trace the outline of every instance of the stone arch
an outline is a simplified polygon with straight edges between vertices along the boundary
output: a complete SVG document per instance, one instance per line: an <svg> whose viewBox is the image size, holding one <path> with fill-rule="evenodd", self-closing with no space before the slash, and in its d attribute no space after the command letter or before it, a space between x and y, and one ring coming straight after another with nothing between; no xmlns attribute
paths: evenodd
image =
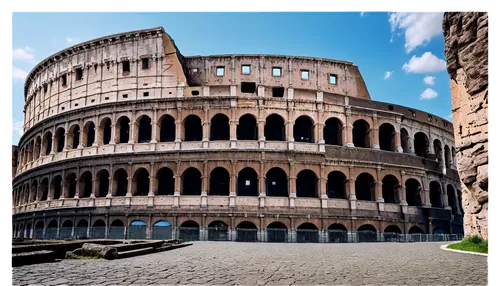
<svg viewBox="0 0 500 286"><path fill-rule="evenodd" d="M450 168L452 164L451 155L450 149L448 145L445 145L444 151L445 151L444 153L445 157L445 166L446 168Z"/></svg>
<svg viewBox="0 0 500 286"><path fill-rule="evenodd" d="M49 182L48 178L43 178L41 182L41 194L40 201L46 201L48 199L49 191Z"/></svg>
<svg viewBox="0 0 500 286"><path fill-rule="evenodd" d="M130 140L130 119L126 116L121 116L117 121L117 122L115 126L116 132L115 130L116 137L118 138L117 142L121 144L128 143Z"/></svg>
<svg viewBox="0 0 500 286"><path fill-rule="evenodd" d="M147 115L141 115L136 119L137 133L137 142L140 143L147 143L151 142L152 136L152 123L151 118Z"/></svg>
<svg viewBox="0 0 500 286"><path fill-rule="evenodd" d="M80 144L80 128L78 124L74 124L68 129L66 148L69 149L77 149Z"/></svg>
<svg viewBox="0 0 500 286"><path fill-rule="evenodd" d="M288 181L286 173L282 169L278 167L274 167L269 170L266 174L266 196L289 197L288 190Z"/></svg>
<svg viewBox="0 0 500 286"><path fill-rule="evenodd" d="M43 145L43 155L45 156L49 155L52 151L52 133L49 131L47 131L44 135L42 143Z"/></svg>
<svg viewBox="0 0 500 286"><path fill-rule="evenodd" d="M57 238L57 234L58 226L57 220L53 219L47 225L47 227L45 231L45 239L51 240Z"/></svg>
<svg viewBox="0 0 500 286"><path fill-rule="evenodd" d="M230 176L228 171L223 167L217 167L212 170L210 174L209 187L209 195L222 196L229 196L230 188Z"/></svg>
<svg viewBox="0 0 500 286"><path fill-rule="evenodd" d="M160 142L174 142L176 137L176 127L175 120L171 115L167 114L165 114L159 119L160 133Z"/></svg>
<svg viewBox="0 0 500 286"><path fill-rule="evenodd" d="M435 139L433 143L434 151L435 157L436 155L436 159L439 163L441 167L443 163L442 160L442 154L443 150L441 142L437 139Z"/></svg>
<svg viewBox="0 0 500 286"><path fill-rule="evenodd" d="M419 181L413 178L411 178L406 180L405 184L406 192L406 200L409 206L421 206L422 204L422 198L421 189L422 191L421 185Z"/></svg>
<svg viewBox="0 0 500 286"><path fill-rule="evenodd" d="M196 115L192 114L185 117L184 121L184 141L201 141L203 136L202 127L202 122L200 118Z"/></svg>
<svg viewBox="0 0 500 286"><path fill-rule="evenodd" d="M420 227L416 226L412 226L409 230L408 233L411 234L425 234L425 233Z"/></svg>
<svg viewBox="0 0 500 286"><path fill-rule="evenodd" d="M347 199L346 184L346 176L340 171L333 171L328 174L327 181L327 198Z"/></svg>
<svg viewBox="0 0 500 286"><path fill-rule="evenodd" d="M27 238L31 238L32 234L31 232L32 230L32 225L29 221L26 225L26 233L25 237Z"/></svg>
<svg viewBox="0 0 500 286"><path fill-rule="evenodd" d="M100 239L105 238L106 234L106 224L104 220L100 219L99 219L95 221L92 226L91 233L90 237L94 239Z"/></svg>
<svg viewBox="0 0 500 286"><path fill-rule="evenodd" d="M120 168L114 172L113 181L113 196L126 196L126 195L128 191L128 174L126 170L122 168Z"/></svg>
<svg viewBox="0 0 500 286"><path fill-rule="evenodd" d="M267 242L287 242L288 240L288 230L287 226L283 223L279 221L275 221L267 225L266 230L267 238Z"/></svg>
<svg viewBox="0 0 500 286"><path fill-rule="evenodd" d="M89 224L87 220L86 219L82 219L80 220L79 220L75 228L75 237L78 239L84 238L88 238L88 230Z"/></svg>
<svg viewBox="0 0 500 286"><path fill-rule="evenodd" d="M55 133L56 147L56 152L62 152L65 148L65 129L62 127L58 127L60 128L57 128Z"/></svg>
<svg viewBox="0 0 500 286"><path fill-rule="evenodd" d="M36 179L32 182L30 190L30 199L29 201L30 203L35 201L36 199L37 190L38 186L38 181ZM67 197L66 194L65 197Z"/></svg>
<svg viewBox="0 0 500 286"><path fill-rule="evenodd" d="M416 132L414 136L414 142L415 154L418 156L426 158L428 157L429 149L429 140L427 136L427 135L422 132Z"/></svg>
<svg viewBox="0 0 500 286"><path fill-rule="evenodd" d="M399 189L400 185L399 181L395 176L391 175L387 175L383 178L382 183L382 192L383 198L385 203L398 204L400 203L399 193Z"/></svg>
<svg viewBox="0 0 500 286"><path fill-rule="evenodd" d="M128 230L127 237L129 239L146 239L147 224L144 221L140 220L133 220L128 227L127 232Z"/></svg>
<svg viewBox="0 0 500 286"><path fill-rule="evenodd" d="M303 115L298 117L295 121L293 129L294 142L302 142L313 143L315 142L314 135L314 120L310 118L310 117L306 115Z"/></svg>
<svg viewBox="0 0 500 286"><path fill-rule="evenodd" d="M248 221L244 221L239 223L236 227L237 236L236 241L247 242L254 242L258 240L257 237L258 228L257 227L253 222Z"/></svg>
<svg viewBox="0 0 500 286"><path fill-rule="evenodd" d="M325 125L323 129L323 135L325 142L325 144L329 145L333 145L342 146L343 144L343 138L342 134L343 130L343 124L340 119L339 119L335 117L332 117L327 120L326 119Z"/></svg>
<svg viewBox="0 0 500 286"><path fill-rule="evenodd" d="M50 191L51 193L51 198L55 200L59 199L61 197L62 193L62 184L63 182L62 177L61 175L57 175L52 178L52 179Z"/></svg>
<svg viewBox="0 0 500 286"><path fill-rule="evenodd" d="M229 228L228 224L224 222L219 220L216 220L211 222L208 226L208 240L211 241L227 241L229 236Z"/></svg>
<svg viewBox="0 0 500 286"><path fill-rule="evenodd" d="M96 194L96 197L106 197L109 191L109 180L110 176L108 170L104 169L101 169L96 175L96 177L98 189Z"/></svg>
<svg viewBox="0 0 500 286"><path fill-rule="evenodd" d="M391 233L402 234L402 232L400 228L398 226L394 225L391 225L387 226L384 230L385 233Z"/></svg>
<svg viewBox="0 0 500 286"><path fill-rule="evenodd" d="M238 174L238 183L236 192L238 196L259 196L258 177L257 173L252 167L246 167L241 170Z"/></svg>
<svg viewBox="0 0 500 286"><path fill-rule="evenodd" d="M40 136L36 136L34 143L33 155L36 161L40 156L41 150L41 138Z"/></svg>
<svg viewBox="0 0 500 286"><path fill-rule="evenodd" d="M348 231L346 227L342 224L338 223L332 223L328 228L328 241L332 243L347 243L348 241Z"/></svg>
<svg viewBox="0 0 500 286"><path fill-rule="evenodd" d="M112 136L112 123L110 118L106 117L100 121L100 122L98 130L98 142L102 143L103 145L107 145L111 142Z"/></svg>
<svg viewBox="0 0 500 286"><path fill-rule="evenodd" d="M353 143L355 147L365 148L369 148L370 146L370 126L368 122L362 119L361 119L354 121L352 132Z"/></svg>
<svg viewBox="0 0 500 286"><path fill-rule="evenodd" d="M91 197L92 192L93 188L92 183L92 175L90 171L85 171L80 175L79 184L80 182L79 191L79 198L87 198Z"/></svg>
<svg viewBox="0 0 500 286"><path fill-rule="evenodd" d="M377 231L375 227L373 225L369 224L365 224L360 226L357 230L357 238L358 242L377 242Z"/></svg>
<svg viewBox="0 0 500 286"><path fill-rule="evenodd" d="M183 195L200 196L202 191L201 189L202 187L202 175L200 171L196 168L192 167L189 167L183 172L181 177L182 181L182 187L181 194Z"/></svg>
<svg viewBox="0 0 500 286"><path fill-rule="evenodd" d="M152 239L159 240L165 240L172 239L172 226L170 222L165 220L159 220L153 224L152 231Z"/></svg>
<svg viewBox="0 0 500 286"><path fill-rule="evenodd" d="M144 168L140 168L135 171L135 172L132 179L132 190L131 192L133 196L146 196L149 194L150 186L150 180L149 171Z"/></svg>
<svg viewBox="0 0 500 286"><path fill-rule="evenodd" d="M40 220L41 221L36 222L34 232L34 239L43 239L44 226L44 222Z"/></svg>
<svg viewBox="0 0 500 286"><path fill-rule="evenodd" d="M393 125L388 123L384 123L379 126L379 141L380 149L386 151L394 151L396 150L395 141L395 136L396 134L395 129Z"/></svg>
<svg viewBox="0 0 500 286"><path fill-rule="evenodd" d="M375 180L371 174L367 173L362 173L357 176L355 183L355 188L356 196L357 200L374 201L375 201Z"/></svg>
<svg viewBox="0 0 500 286"><path fill-rule="evenodd" d="M96 140L96 127L93 121L89 121L87 122L86 122L83 128L82 137L83 146L85 147L89 147L93 146Z"/></svg>
<svg viewBox="0 0 500 286"><path fill-rule="evenodd" d="M175 179L173 171L169 168L167 167L163 167L158 170L157 175L158 184L157 195L174 195L175 189Z"/></svg>
<svg viewBox="0 0 500 286"><path fill-rule="evenodd" d="M210 129L210 141L227 140L229 140L230 132L229 118L224 114L220 113L218 113L211 118Z"/></svg>
<svg viewBox="0 0 500 286"><path fill-rule="evenodd" d="M249 113L246 114L241 116L238 121L237 132L237 140L257 140L258 134L258 127L257 122L255 116Z"/></svg>
<svg viewBox="0 0 500 286"><path fill-rule="evenodd" d="M401 128L400 131L400 138L401 146L403 150L403 153L412 153L411 146L410 142L411 143L408 131L404 128Z"/></svg>
<svg viewBox="0 0 500 286"><path fill-rule="evenodd" d="M442 196L441 184L439 182L435 181L431 181L429 186L430 194L431 207L441 208L443 207Z"/></svg>
<svg viewBox="0 0 500 286"><path fill-rule="evenodd" d="M179 239L181 239L185 241L196 241L200 239L200 225L196 222L192 220L189 220L182 223L179 228Z"/></svg>
<svg viewBox="0 0 500 286"><path fill-rule="evenodd" d="M77 176L75 172L71 172L66 175L65 185L66 183L66 192L64 195L65 198L74 198L76 195L76 190L78 182Z"/></svg>
<svg viewBox="0 0 500 286"><path fill-rule="evenodd" d="M296 241L299 243L315 242L319 242L319 232L318 227L314 224L309 222L305 222L298 226L296 230Z"/></svg>
<svg viewBox="0 0 500 286"><path fill-rule="evenodd" d="M297 174L296 183L296 193L297 197L301 197L316 198L318 197L318 188L317 184L318 180L317 175L313 171L308 169L304 169Z"/></svg>
<svg viewBox="0 0 500 286"><path fill-rule="evenodd" d="M116 219L114 220L113 220L109 228L109 232L108 237L112 239L123 239L125 236L125 226L124 222L120 219Z"/></svg>
<svg viewBox="0 0 500 286"><path fill-rule="evenodd" d="M266 141L286 141L285 122L283 118L283 117L275 113L268 116L267 116L264 128L264 134Z"/></svg>

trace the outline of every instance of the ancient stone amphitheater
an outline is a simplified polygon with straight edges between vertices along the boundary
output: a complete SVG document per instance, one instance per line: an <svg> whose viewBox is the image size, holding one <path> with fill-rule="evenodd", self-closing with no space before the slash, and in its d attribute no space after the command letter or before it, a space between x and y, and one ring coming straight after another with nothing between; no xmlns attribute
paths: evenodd
<svg viewBox="0 0 500 286"><path fill-rule="evenodd" d="M358 67L347 61L295 56L251 55L183 56L170 36L160 27L107 36L70 47L45 59L30 72L25 84L24 133L19 142L17 167L13 181L13 236L46 239L78 237L103 238L181 238L189 240L302 241L334 242L387 240L388 235L463 233L460 184L455 164L453 125L446 120L424 112L388 103L372 101Z"/></svg>

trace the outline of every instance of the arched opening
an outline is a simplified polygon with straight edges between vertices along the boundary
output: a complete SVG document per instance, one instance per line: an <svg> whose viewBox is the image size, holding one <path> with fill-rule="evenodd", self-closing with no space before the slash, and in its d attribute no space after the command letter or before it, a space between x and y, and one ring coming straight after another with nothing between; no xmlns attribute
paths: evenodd
<svg viewBox="0 0 500 286"><path fill-rule="evenodd" d="M429 189L430 187L430 194L431 206L434 207L438 208L442 208L443 206L441 198L442 191L441 189L441 185L440 183L436 181L431 181L430 184Z"/></svg>
<svg viewBox="0 0 500 286"><path fill-rule="evenodd" d="M218 168L213 169L211 173L210 174L210 184L209 195L220 196L229 196L230 189L229 180L230 182L230 177L229 173L225 168L221 167L216 167Z"/></svg>
<svg viewBox="0 0 500 286"><path fill-rule="evenodd" d="M382 183L382 190L383 198L385 203L395 204L399 204L400 203L399 194L399 190L400 184L398 180L395 176L391 175L387 175L383 178Z"/></svg>
<svg viewBox="0 0 500 286"><path fill-rule="evenodd" d="M266 140L269 141L285 141L285 129L284 122L283 118L279 115L275 114L270 114L266 119L266 121L264 129L264 135Z"/></svg>
<svg viewBox="0 0 500 286"><path fill-rule="evenodd" d="M414 142L415 154L418 156L426 158L428 157L429 143L429 141L428 136L421 132L417 132L414 137Z"/></svg>
<svg viewBox="0 0 500 286"><path fill-rule="evenodd" d="M31 231L32 227L31 223L28 223L26 226L26 236L24 237L28 238L31 238Z"/></svg>
<svg viewBox="0 0 500 286"><path fill-rule="evenodd" d="M106 197L109 191L109 173L107 170L103 169L104 170L100 170L97 174L96 177L98 181L98 188L97 197Z"/></svg>
<svg viewBox="0 0 500 286"><path fill-rule="evenodd" d="M147 226L145 222L141 220L135 220L130 223L130 224L128 228L127 238L130 239L146 239L146 236Z"/></svg>
<svg viewBox="0 0 500 286"><path fill-rule="evenodd" d="M56 132L56 134L55 139L57 143L56 152L61 152L64 150L65 144L65 132L64 128L58 128Z"/></svg>
<svg viewBox="0 0 500 286"><path fill-rule="evenodd" d="M328 241L332 243L347 243L348 241L348 233L347 229L344 225L336 223L334 223L328 227Z"/></svg>
<svg viewBox="0 0 500 286"><path fill-rule="evenodd" d="M439 162L440 166L442 166L442 149L441 142L437 139L435 139L433 143L434 149L434 153L438 162Z"/></svg>
<svg viewBox="0 0 500 286"><path fill-rule="evenodd" d="M225 241L229 240L228 237L228 232L229 228L227 224L225 222L219 221L217 221L219 220L211 222L208 226L208 240L211 241Z"/></svg>
<svg viewBox="0 0 500 286"><path fill-rule="evenodd" d="M237 129L237 140L257 140L258 132L257 124L256 120L254 116L250 114L245 114L239 118Z"/></svg>
<svg viewBox="0 0 500 286"><path fill-rule="evenodd" d="M197 241L199 240L200 232L200 227L198 223L194 221L191 220L183 222L179 228L179 239L181 239L184 241Z"/></svg>
<svg viewBox="0 0 500 286"><path fill-rule="evenodd" d="M29 200L30 203L35 201L36 199L37 188L38 184L37 180L34 180L32 183L30 191L30 195L31 193Z"/></svg>
<svg viewBox="0 0 500 286"><path fill-rule="evenodd" d="M51 185L52 191L52 199L56 200L60 198L62 191L62 177L59 175L58 175L54 177L52 181L52 187Z"/></svg>
<svg viewBox="0 0 500 286"><path fill-rule="evenodd" d="M395 129L392 125L388 123L383 123L379 128L379 139L380 149L386 151L395 151L396 148L395 143Z"/></svg>
<svg viewBox="0 0 500 286"><path fill-rule="evenodd" d="M255 170L249 167L246 167L239 172L238 175L237 196L257 196L259 195L258 188L258 176Z"/></svg>
<svg viewBox="0 0 500 286"><path fill-rule="evenodd" d="M387 226L384 230L383 237L385 242L398 242L400 237L399 235L403 233L402 232L400 228L398 226L394 225L389 225L391 226ZM404 242L404 237L402 237L401 238Z"/></svg>
<svg viewBox="0 0 500 286"><path fill-rule="evenodd" d="M451 163L449 163L453 166L455 166L456 161L455 157L456 159L456 154L455 147L452 147L451 150Z"/></svg>
<svg viewBox="0 0 500 286"><path fill-rule="evenodd" d="M106 234L106 225L104 221L100 219L95 221L92 227L90 237L94 239L100 239L105 238Z"/></svg>
<svg viewBox="0 0 500 286"><path fill-rule="evenodd" d="M74 198L76 194L77 181L77 177L75 173L71 173L66 176L67 192L67 194L65 194L65 198Z"/></svg>
<svg viewBox="0 0 500 286"><path fill-rule="evenodd" d="M342 134L343 126L342 122L339 119L335 118L330 118L325 122L325 126L323 130L323 134L325 142L325 144L330 145L336 145L341 146L343 142Z"/></svg>
<svg viewBox="0 0 500 286"><path fill-rule="evenodd" d="M452 212L453 214L457 214L456 200L455 191L452 185L447 185L447 189L448 205L452 208Z"/></svg>
<svg viewBox="0 0 500 286"><path fill-rule="evenodd" d="M99 134L100 138L102 141L103 145L106 145L110 143L111 139L111 135L112 131L111 126L111 120L108 118L104 118L101 122L99 128Z"/></svg>
<svg viewBox="0 0 500 286"><path fill-rule="evenodd" d="M377 242L377 232L376 228L373 225L367 224L360 226L357 231L357 238L358 242Z"/></svg>
<svg viewBox="0 0 500 286"><path fill-rule="evenodd" d="M175 180L173 172L170 168L166 167L164 167L159 170L157 174L158 184L158 188L157 195L174 195L175 189Z"/></svg>
<svg viewBox="0 0 500 286"><path fill-rule="evenodd" d="M318 197L317 186L317 180L318 180L316 175L313 171L309 170L306 169L301 171L297 174L296 185L296 193L297 197L301 197L316 198Z"/></svg>
<svg viewBox="0 0 500 286"><path fill-rule="evenodd" d="M401 128L400 131L400 138L401 146L403 150L403 153L412 153L410 144L411 143L409 135L406 129L405 128Z"/></svg>
<svg viewBox="0 0 500 286"><path fill-rule="evenodd" d="M288 197L288 181L286 173L282 169L278 167L274 167L269 170L266 175L266 196L281 197Z"/></svg>
<svg viewBox="0 0 500 286"><path fill-rule="evenodd" d="M94 144L95 140L96 132L95 124L93 122L89 122L84 126L84 130L83 135L87 138L82 138L84 139L83 142L85 143L85 147L90 147Z"/></svg>
<svg viewBox="0 0 500 286"><path fill-rule="evenodd" d="M76 239L84 239L88 238L88 233L87 235L88 227L88 221L84 219L80 220L75 228L75 235Z"/></svg>
<svg viewBox="0 0 500 286"><path fill-rule="evenodd" d="M202 181L202 176L199 170L193 167L190 167L183 172L182 177L182 189L181 191L182 195L186 195L199 196L201 195Z"/></svg>
<svg viewBox="0 0 500 286"><path fill-rule="evenodd" d="M416 226L412 226L409 230L408 233L411 234L425 234L425 233L420 227Z"/></svg>
<svg viewBox="0 0 500 286"><path fill-rule="evenodd" d="M450 149L448 145L445 145L445 166L446 168L450 168L450 167L452 163L452 161L450 155Z"/></svg>
<svg viewBox="0 0 500 286"><path fill-rule="evenodd" d="M410 178L412 179L408 179L405 183L406 193L406 199L409 206L420 206L422 205L421 188L421 184L416 179Z"/></svg>
<svg viewBox="0 0 500 286"><path fill-rule="evenodd" d="M126 195L128 191L128 176L127 172L123 169L117 169L119 170L115 171L114 177L113 196L126 196Z"/></svg>
<svg viewBox="0 0 500 286"><path fill-rule="evenodd" d="M222 114L216 114L216 115L212 117L210 127L210 139L211 141L222 140L229 140L230 127L229 124L229 119L226 115Z"/></svg>
<svg viewBox="0 0 500 286"><path fill-rule="evenodd" d="M437 235L442 236L446 233L444 229L440 227L435 227L433 233L435 235ZM433 238L436 240L443 240L441 239L436 239L436 236Z"/></svg>
<svg viewBox="0 0 500 286"><path fill-rule="evenodd" d="M276 221L269 224L266 229L267 238L267 242L287 242L288 240L288 230L286 226L286 225L281 222Z"/></svg>
<svg viewBox="0 0 500 286"><path fill-rule="evenodd" d="M158 221L153 225L152 232L152 239L159 240L168 240L172 239L172 227L171 223L167 221L161 220L162 221Z"/></svg>
<svg viewBox="0 0 500 286"><path fill-rule="evenodd" d="M116 126L118 137L119 138L118 143L128 143L130 139L130 120L127 116L123 116L118 119Z"/></svg>
<svg viewBox="0 0 500 286"><path fill-rule="evenodd" d="M293 129L294 135L294 141L297 142L301 142L314 143L313 125L313 121L310 117L303 115L299 117L295 120L295 121Z"/></svg>
<svg viewBox="0 0 500 286"><path fill-rule="evenodd" d="M18 237L22 239L23 237L24 239L24 230L25 232L24 226L22 223L20 226L19 224L18 233Z"/></svg>
<svg viewBox="0 0 500 286"><path fill-rule="evenodd" d="M369 136L370 128L369 124L364 120L361 119L354 122L352 131L353 137L353 143L355 147L365 148L369 148L370 146L370 140Z"/></svg>
<svg viewBox="0 0 500 286"><path fill-rule="evenodd" d="M40 201L46 201L48 197L49 189L49 183L48 178L44 178L41 182L41 194Z"/></svg>
<svg viewBox="0 0 500 286"><path fill-rule="evenodd" d="M109 231L108 237L112 239L122 239L126 236L124 234L125 230L125 226L122 220L118 219L114 219L116 220L112 221Z"/></svg>
<svg viewBox="0 0 500 286"><path fill-rule="evenodd" d="M135 173L133 177L133 190L132 195L135 196L146 196L149 194L150 184L149 172L144 168L139 168Z"/></svg>
<svg viewBox="0 0 500 286"><path fill-rule="evenodd" d="M175 141L175 133L176 131L175 120L172 116L168 115L166 115L161 118L160 123L160 142L171 142Z"/></svg>
<svg viewBox="0 0 500 286"><path fill-rule="evenodd" d="M43 221L38 221L35 226L34 235L34 239L44 239L43 235L44 229L44 225Z"/></svg>
<svg viewBox="0 0 500 286"><path fill-rule="evenodd" d="M34 160L38 159L40 157L41 145L41 137L39 136L37 136L35 140L34 146L33 157L34 155ZM16 155L15 157L17 157Z"/></svg>
<svg viewBox="0 0 500 286"><path fill-rule="evenodd" d="M71 143L71 149L77 149L80 142L80 128L78 125L74 125L69 129L68 138L68 142Z"/></svg>
<svg viewBox="0 0 500 286"><path fill-rule="evenodd" d="M43 155L45 156L49 155L52 151L52 133L50 132L46 132L44 136L43 141L44 150Z"/></svg>
<svg viewBox="0 0 500 286"><path fill-rule="evenodd" d="M375 180L371 174L367 173L363 173L357 176L355 183L355 188L356 196L357 200L374 201L375 201Z"/></svg>
<svg viewBox="0 0 500 286"><path fill-rule="evenodd" d="M257 227L254 223L247 221L246 221L239 223L236 228L237 236L236 241L243 242L254 242L258 241L257 237L257 233L258 231Z"/></svg>
<svg viewBox="0 0 500 286"><path fill-rule="evenodd" d="M138 120L138 143L148 143L151 141L152 133L152 129L151 118L145 115L142 115Z"/></svg>
<svg viewBox="0 0 500 286"><path fill-rule="evenodd" d="M347 198L346 193L346 186L345 188L346 177L342 172L338 171L333 171L328 174L327 183L327 194L328 198L346 199Z"/></svg>
<svg viewBox="0 0 500 286"><path fill-rule="evenodd" d="M53 220L49 222L45 231L45 239L51 240L53 239L57 239L57 234L58 224L56 220Z"/></svg>
<svg viewBox="0 0 500 286"><path fill-rule="evenodd" d="M92 173L91 175L90 171L85 171L80 177L80 183L79 192L80 190L79 198L88 198L91 196L92 190Z"/></svg>
<svg viewBox="0 0 500 286"><path fill-rule="evenodd" d="M201 120L198 116L194 115L190 115L185 118L184 123L184 141L201 141L203 136L202 131L202 127Z"/></svg>
<svg viewBox="0 0 500 286"><path fill-rule="evenodd" d="M73 224L71 220L66 220L62 225L62 226L59 231L59 239L64 240L71 238L72 234L73 226Z"/></svg>
<svg viewBox="0 0 500 286"><path fill-rule="evenodd" d="M296 233L297 242L300 243L317 242L315 243L319 242L319 235L318 228L312 223L303 223L297 228Z"/></svg>

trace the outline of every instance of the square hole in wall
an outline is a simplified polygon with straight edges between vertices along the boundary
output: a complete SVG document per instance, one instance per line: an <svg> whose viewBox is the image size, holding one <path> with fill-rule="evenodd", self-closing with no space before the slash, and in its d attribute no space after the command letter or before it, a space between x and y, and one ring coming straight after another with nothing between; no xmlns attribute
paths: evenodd
<svg viewBox="0 0 500 286"><path fill-rule="evenodd" d="M110 62L108 62L110 61L106 62L106 67L108 71L110 68Z"/></svg>
<svg viewBox="0 0 500 286"><path fill-rule="evenodd" d="M48 85L46 84L43 85L44 93L47 93L48 89Z"/></svg>
<svg viewBox="0 0 500 286"><path fill-rule="evenodd" d="M337 83L337 75L334 74L330 74L329 77L329 83L333 85L336 85Z"/></svg>
<svg viewBox="0 0 500 286"><path fill-rule="evenodd" d="M273 67L272 70L272 76L275 77L281 77L281 67Z"/></svg>
<svg viewBox="0 0 500 286"><path fill-rule="evenodd" d="M149 67L149 60L148 58L144 58L140 61L142 61L142 69L148 69Z"/></svg>
<svg viewBox="0 0 500 286"><path fill-rule="evenodd" d="M309 78L309 71L307 70L301 70L301 79L304 80L308 80Z"/></svg>
<svg viewBox="0 0 500 286"><path fill-rule="evenodd" d="M109 97L105 97L105 100L109 100Z"/></svg>
<svg viewBox="0 0 500 286"><path fill-rule="evenodd" d="M242 65L241 68L241 73L244 74L249 74L251 73L251 69L250 65Z"/></svg>
<svg viewBox="0 0 500 286"><path fill-rule="evenodd" d="M148 97L149 96L149 92L144 92L143 95L143 97Z"/></svg>
<svg viewBox="0 0 500 286"><path fill-rule="evenodd" d="M67 84L67 75L65 74L64 73L61 77L62 82L62 86L66 86Z"/></svg>
<svg viewBox="0 0 500 286"><path fill-rule="evenodd" d="M122 98L128 98L128 94L122 94Z"/></svg>
<svg viewBox="0 0 500 286"><path fill-rule="evenodd" d="M61 107L61 110L65 110L65 107Z"/></svg>
<svg viewBox="0 0 500 286"><path fill-rule="evenodd" d="M122 64L122 70L125 74L125 72L130 72L130 63L127 59L127 61L123 61Z"/></svg>
<svg viewBox="0 0 500 286"><path fill-rule="evenodd" d="M192 90L191 93L193 96L198 96L199 95L199 91L197 90Z"/></svg>
<svg viewBox="0 0 500 286"><path fill-rule="evenodd" d="M78 68L75 70L76 76L76 80L82 80L83 78L83 70L82 68Z"/></svg>
<svg viewBox="0 0 500 286"><path fill-rule="evenodd" d="M281 98L284 96L284 87L272 87L272 97Z"/></svg>
<svg viewBox="0 0 500 286"><path fill-rule="evenodd" d="M394 107L393 105L388 105L388 109L391 111L393 111Z"/></svg>
<svg viewBox="0 0 500 286"><path fill-rule="evenodd" d="M224 76L224 74L225 68L221 66L219 67L217 67L216 70L216 76Z"/></svg>
<svg viewBox="0 0 500 286"><path fill-rule="evenodd" d="M77 103L75 103L74 106L76 107L80 104Z"/></svg>
<svg viewBox="0 0 500 286"><path fill-rule="evenodd" d="M244 93L255 93L256 89L256 83L254 82L241 82L241 92Z"/></svg>
<svg viewBox="0 0 500 286"><path fill-rule="evenodd" d="M94 103L95 101L95 99L91 99L91 103Z"/></svg>

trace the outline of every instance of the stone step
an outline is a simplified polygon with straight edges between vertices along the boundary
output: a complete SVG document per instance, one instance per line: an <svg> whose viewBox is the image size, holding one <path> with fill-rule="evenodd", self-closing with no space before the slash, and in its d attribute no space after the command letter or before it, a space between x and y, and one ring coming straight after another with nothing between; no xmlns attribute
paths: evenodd
<svg viewBox="0 0 500 286"><path fill-rule="evenodd" d="M132 257L142 255L151 253L155 251L156 250L152 247L146 247L148 248L143 248L126 251L118 252L116 258L117 259Z"/></svg>
<svg viewBox="0 0 500 286"><path fill-rule="evenodd" d="M48 250L38 250L40 251L35 251L19 253L13 253L12 256L12 265L13 267L25 265L42 263L49 262L54 262L56 259L56 254L54 251Z"/></svg>

